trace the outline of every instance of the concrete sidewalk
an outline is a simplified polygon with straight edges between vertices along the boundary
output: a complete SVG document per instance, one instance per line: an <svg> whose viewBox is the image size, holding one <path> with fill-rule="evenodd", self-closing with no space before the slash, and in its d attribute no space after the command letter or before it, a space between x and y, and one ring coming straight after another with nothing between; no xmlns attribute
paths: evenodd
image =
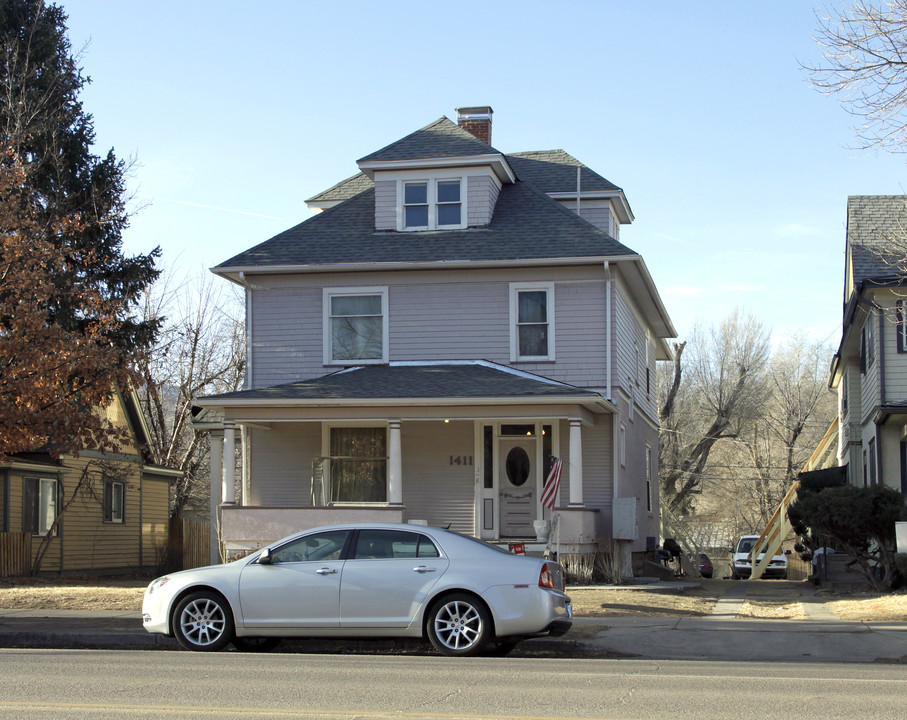
<svg viewBox="0 0 907 720"><path fill-rule="evenodd" d="M696 660L854 662L907 663L907 623L844 622L829 612L805 582L799 590L806 620L759 620L736 617L748 596L757 597L767 586L746 582L735 584L716 604L710 617L575 617L573 629L564 637L527 640L518 647L512 657L548 656ZM82 611L0 610L0 647L64 648L178 649L175 639L145 633L138 611ZM287 649L306 652L397 651L430 652L425 644L401 641L298 640L289 642ZM678 584L671 582L669 590L678 590Z"/></svg>

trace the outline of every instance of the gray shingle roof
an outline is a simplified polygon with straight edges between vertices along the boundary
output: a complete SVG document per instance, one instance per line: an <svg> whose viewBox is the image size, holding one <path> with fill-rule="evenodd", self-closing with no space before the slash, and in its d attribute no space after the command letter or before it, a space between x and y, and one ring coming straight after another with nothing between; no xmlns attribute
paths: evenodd
<svg viewBox="0 0 907 720"><path fill-rule="evenodd" d="M365 190L373 188L375 183L364 173L361 172L340 182L308 199L306 202L320 202L324 201L333 202L339 202L350 198Z"/></svg>
<svg viewBox="0 0 907 720"><path fill-rule="evenodd" d="M309 380L206 397L206 401L262 400L298 400L302 401L347 400L408 400L439 398L521 398L574 397L580 400L593 400L600 397L599 393L481 362L471 363L442 363L360 366Z"/></svg>
<svg viewBox="0 0 907 720"><path fill-rule="evenodd" d="M621 189L563 150L551 150L547 151L532 151L505 155L506 159L521 181L530 182L546 193L565 192L572 192L576 190L576 168L581 167L581 190L585 192L604 191L617 191ZM373 187L373 182L363 173L359 173L310 198L307 202L331 201L336 202L348 199L365 190Z"/></svg>
<svg viewBox="0 0 907 720"><path fill-rule="evenodd" d="M866 280L883 282L901 279L901 275L894 263L903 263L905 246L907 246L907 195L890 195L886 196L852 196L848 198L847 243L853 275L853 281L858 284Z"/></svg>
<svg viewBox="0 0 907 720"><path fill-rule="evenodd" d="M581 168L580 182L582 192L599 191L616 191L621 189L564 151L558 150L524 152L505 155L508 161L520 180L531 182L545 193L576 191L576 167Z"/></svg>
<svg viewBox="0 0 907 720"><path fill-rule="evenodd" d="M502 187L489 227L460 230L409 232L376 232L374 228L374 189L365 191L250 249L218 265L216 270L245 267L415 262L492 261L618 256L635 255L633 251L528 183L519 182Z"/></svg>
<svg viewBox="0 0 907 720"><path fill-rule="evenodd" d="M360 159L358 163L422 159L426 158L459 157L499 153L493 147L483 142L448 119L443 116L432 123Z"/></svg>

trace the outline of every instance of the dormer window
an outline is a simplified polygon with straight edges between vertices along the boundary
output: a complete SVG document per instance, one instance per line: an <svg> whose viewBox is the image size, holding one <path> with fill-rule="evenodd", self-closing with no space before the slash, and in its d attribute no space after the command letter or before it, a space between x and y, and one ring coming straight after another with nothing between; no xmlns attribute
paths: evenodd
<svg viewBox="0 0 907 720"><path fill-rule="evenodd" d="M465 215L463 205L463 177L454 178L435 178L423 180L401 181L401 190L397 195L402 198L402 226L398 229L410 231L415 230L460 229L465 227Z"/></svg>

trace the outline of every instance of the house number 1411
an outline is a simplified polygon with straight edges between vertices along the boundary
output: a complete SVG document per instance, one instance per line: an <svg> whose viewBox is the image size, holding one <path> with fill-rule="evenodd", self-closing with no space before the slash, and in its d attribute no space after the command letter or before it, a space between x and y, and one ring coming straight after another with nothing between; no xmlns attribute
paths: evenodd
<svg viewBox="0 0 907 720"><path fill-rule="evenodd" d="M449 456L449 465L458 465L473 466L473 456Z"/></svg>

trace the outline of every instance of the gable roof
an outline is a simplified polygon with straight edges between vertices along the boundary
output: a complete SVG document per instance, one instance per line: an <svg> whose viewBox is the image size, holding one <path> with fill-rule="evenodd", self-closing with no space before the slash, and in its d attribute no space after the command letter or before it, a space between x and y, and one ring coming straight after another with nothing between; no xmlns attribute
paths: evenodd
<svg viewBox="0 0 907 720"><path fill-rule="evenodd" d="M464 399L473 401L479 399L542 401L555 399L597 403L605 401L599 393L485 361L441 361L421 363L392 363L385 365L358 366L308 380L199 398L198 404L210 407L280 401L303 404L348 401L362 402L370 400L411 402Z"/></svg>
<svg viewBox="0 0 907 720"><path fill-rule="evenodd" d="M613 256L636 256L634 252L530 184L518 182L501 189L491 222L487 227L455 230L403 232L376 231L374 227L374 189L366 190L339 204L216 266L213 271L220 274L249 270L286 269L310 266L413 263L492 262L570 258L597 258Z"/></svg>
<svg viewBox="0 0 907 720"><path fill-rule="evenodd" d="M868 281L882 284L902 279L902 274L895 266L895 262L903 263L903 253L907 240L907 195L888 195L884 196L849 196L847 210L847 251L846 264L848 276L845 280L846 301L854 287Z"/></svg>
<svg viewBox="0 0 907 720"><path fill-rule="evenodd" d="M367 163L412 160L430 158L464 157L477 155L500 154L496 149L482 141L447 118L443 116L436 121L358 160L360 164Z"/></svg>

